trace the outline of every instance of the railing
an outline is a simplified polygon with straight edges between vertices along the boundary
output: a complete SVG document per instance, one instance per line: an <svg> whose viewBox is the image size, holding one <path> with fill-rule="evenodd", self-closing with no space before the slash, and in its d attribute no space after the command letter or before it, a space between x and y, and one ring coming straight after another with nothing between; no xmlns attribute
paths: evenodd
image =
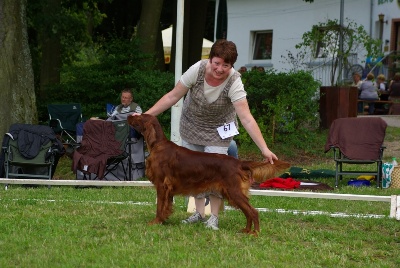
<svg viewBox="0 0 400 268"><path fill-rule="evenodd" d="M339 83L352 83L352 75L353 67L357 67L357 71L361 70L362 79L364 79L368 73L372 72L376 77L380 74L384 74L388 81L392 79L393 75L397 72L400 72L400 51L392 51L377 61L368 61L361 63L357 63L357 55L353 54L349 59L349 64L345 65L343 69L343 76L342 81L339 81ZM305 69L311 72L315 80L321 81L322 86L331 86L331 63L332 59L324 59L324 61L317 61L308 63ZM337 82L335 77L334 85Z"/></svg>

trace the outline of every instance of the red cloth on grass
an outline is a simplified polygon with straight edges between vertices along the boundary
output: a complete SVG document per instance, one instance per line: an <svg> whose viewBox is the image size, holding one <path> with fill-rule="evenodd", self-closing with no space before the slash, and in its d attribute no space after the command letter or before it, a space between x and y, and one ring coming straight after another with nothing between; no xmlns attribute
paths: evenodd
<svg viewBox="0 0 400 268"><path fill-rule="evenodd" d="M285 178L287 179L279 178L280 177L276 178L269 179L265 181L259 185L262 188L273 188L288 189L292 189L299 188L301 183L300 181L297 181L292 178Z"/></svg>

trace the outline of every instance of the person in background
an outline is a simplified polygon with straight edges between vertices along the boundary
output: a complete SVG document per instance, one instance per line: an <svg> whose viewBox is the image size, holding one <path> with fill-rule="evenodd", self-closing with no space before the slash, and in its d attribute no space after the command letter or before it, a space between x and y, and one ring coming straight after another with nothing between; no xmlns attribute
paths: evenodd
<svg viewBox="0 0 400 268"><path fill-rule="evenodd" d="M109 113L107 119L108 121L117 119L115 117L120 114L125 114L132 113L132 112L140 114L142 113L142 109L141 108L137 103L133 102L133 93L131 89L127 88L126 88L121 91L121 98L120 96L121 103L113 109L113 110L110 115ZM89 119L95 120L99 120L99 117L92 117Z"/></svg>
<svg viewBox="0 0 400 268"><path fill-rule="evenodd" d="M359 73L355 72L352 75L353 81L351 85L352 86L354 86L358 88L359 91L360 89L360 87L362 83L361 79L361 75Z"/></svg>
<svg viewBox="0 0 400 268"><path fill-rule="evenodd" d="M234 158L238 159L238 149L237 144L235 140L232 140L228 148L227 154L230 156L234 157Z"/></svg>
<svg viewBox="0 0 400 268"><path fill-rule="evenodd" d="M389 87L389 100L393 101L397 103L400 103L400 72L399 72L394 75L393 80L391 80Z"/></svg>
<svg viewBox="0 0 400 268"><path fill-rule="evenodd" d="M144 113L156 116L168 109L185 96L180 123L179 131L182 138L182 146L192 150L201 152L227 154L229 145L233 138L234 133L221 137L217 129L224 128L227 123L233 128L237 128L237 116L246 130L259 149L264 159L272 164L278 158L268 147L255 120L250 111L246 97L246 93L239 72L235 71L234 66L238 56L236 45L230 41L222 39L215 42L212 47L208 59L199 61L190 67L181 77L179 81L171 91L166 94L152 107ZM204 222L207 228L218 230L218 216L222 201L222 195L214 191L195 196L196 213L181 222L188 224L193 223ZM205 219L205 197L210 198L211 214L209 220Z"/></svg>
<svg viewBox="0 0 400 268"><path fill-rule="evenodd" d="M367 101L377 100L379 100L378 91L377 87L375 82L373 81L375 77L373 73L368 73L366 80L361 83L360 90L361 92L359 96L359 99L368 102L368 104L368 112L371 116L374 112L375 107L374 102L369 102ZM360 102L359 104L358 102L358 112L362 114L364 106L363 108L364 103Z"/></svg>
<svg viewBox="0 0 400 268"><path fill-rule="evenodd" d="M118 114L128 113L133 112L141 114L142 113L142 109L141 108L137 103L133 102L133 93L131 89L127 88L126 88L122 90L121 95L121 104L120 104L116 107L115 108L109 117L109 119L114 117Z"/></svg>
<svg viewBox="0 0 400 268"><path fill-rule="evenodd" d="M376 79L377 89L378 87L378 93L379 99L383 101L387 101L389 96L387 83L386 82L386 78L384 74L379 74ZM380 103L376 103L375 105L375 109L385 109L386 105L387 104Z"/></svg>
<svg viewBox="0 0 400 268"><path fill-rule="evenodd" d="M377 86L378 90L382 92L386 92L388 89L386 82L386 79L384 74L379 74L377 77Z"/></svg>

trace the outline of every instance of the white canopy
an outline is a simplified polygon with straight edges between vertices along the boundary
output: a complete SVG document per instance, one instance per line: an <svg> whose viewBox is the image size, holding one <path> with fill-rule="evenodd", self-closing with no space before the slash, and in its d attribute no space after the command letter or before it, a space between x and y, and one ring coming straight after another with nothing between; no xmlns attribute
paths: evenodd
<svg viewBox="0 0 400 268"><path fill-rule="evenodd" d="M170 59L172 40L172 36L173 30L172 26L162 31L162 36L164 52L165 62L166 64L170 63ZM203 59L204 59L208 58L210 50L213 44L213 42L203 38L202 58Z"/></svg>

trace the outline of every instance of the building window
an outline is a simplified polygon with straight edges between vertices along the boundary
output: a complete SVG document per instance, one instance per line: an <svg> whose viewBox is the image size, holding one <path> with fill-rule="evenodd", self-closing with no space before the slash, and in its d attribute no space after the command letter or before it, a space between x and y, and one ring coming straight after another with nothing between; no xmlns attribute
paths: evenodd
<svg viewBox="0 0 400 268"><path fill-rule="evenodd" d="M272 48L273 34L270 30L269 32L255 32L255 43L253 56L253 60L270 60L272 57Z"/></svg>

